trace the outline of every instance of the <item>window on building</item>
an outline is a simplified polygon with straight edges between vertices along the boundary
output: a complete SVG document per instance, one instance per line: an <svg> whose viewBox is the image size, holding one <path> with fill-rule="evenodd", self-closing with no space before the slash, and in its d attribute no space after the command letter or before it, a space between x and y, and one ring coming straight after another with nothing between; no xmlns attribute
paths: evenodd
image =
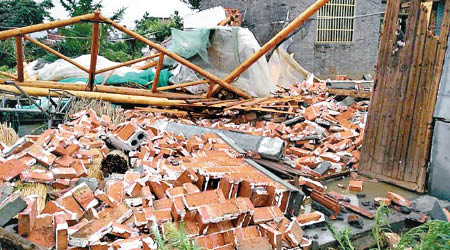
<svg viewBox="0 0 450 250"><path fill-rule="evenodd" d="M353 41L354 31L355 2L357 0L331 0L318 11L317 32L317 43L348 43Z"/></svg>

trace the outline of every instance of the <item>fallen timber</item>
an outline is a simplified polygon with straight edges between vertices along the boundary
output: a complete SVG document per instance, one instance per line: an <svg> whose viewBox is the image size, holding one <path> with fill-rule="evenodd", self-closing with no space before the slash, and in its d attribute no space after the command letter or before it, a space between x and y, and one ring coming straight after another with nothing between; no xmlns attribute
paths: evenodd
<svg viewBox="0 0 450 250"><path fill-rule="evenodd" d="M97 10L93 13L73 18L8 30L0 32L0 41L11 37L16 39L17 76L4 72L0 72L0 74L17 81L19 85L27 87L51 88L78 91L84 91L89 90L93 92L104 92L108 93L184 100L202 98L197 96L164 92L161 91L175 89L202 84L209 83L210 87L204 98L210 98L216 94L223 88L245 99L252 99L251 95L231 84L237 78L260 58L280 43L291 33L298 28L319 9L326 4L329 0L318 0L297 17L294 21L273 38L258 51L234 70L224 80L208 72L180 56L117 23L103 16ZM70 86L63 85L53 86L49 83L34 83L26 85L24 69L23 64L25 60L23 52L23 39L27 40L32 43L68 62L84 71L88 73L88 84L83 87L79 85L75 86ZM30 38L28 34L32 33L74 24L85 21L93 23L91 54L90 66L86 67L79 64L58 52L34 39ZM154 54L136 59L103 69L96 69L98 53L99 41L98 30L101 23L110 25L136 39L148 45L159 52ZM123 90L119 87L94 86L94 79L97 74L103 73L120 67L127 66L143 61L151 59L159 56L158 62L152 62L152 67L156 66L156 71L154 80L148 83L147 86L152 85L151 91L147 91L126 89ZM159 78L160 72L163 67L162 63L165 56L169 57L200 74L205 78L204 80L172 86L158 88ZM129 103L146 104L150 102L141 98L139 98L132 102L125 97L114 101L125 100ZM229 18L218 24L225 25L229 22ZM84 95L92 98L96 95ZM141 99L144 103L136 103ZM159 101L150 101L152 103L156 103Z"/></svg>

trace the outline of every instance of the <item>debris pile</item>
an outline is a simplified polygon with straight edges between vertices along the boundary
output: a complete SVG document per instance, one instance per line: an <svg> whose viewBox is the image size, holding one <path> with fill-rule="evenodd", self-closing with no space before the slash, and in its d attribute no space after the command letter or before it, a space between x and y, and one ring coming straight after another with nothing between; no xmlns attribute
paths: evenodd
<svg viewBox="0 0 450 250"><path fill-rule="evenodd" d="M236 131L258 136L265 136L284 139L286 146L284 153L286 163L294 168L313 178L321 179L352 169L358 169L360 156L360 150L363 140L366 114L368 110L369 101L358 101L348 97L338 101L337 96L329 96L323 83L318 82L311 84L305 82L294 84L276 93L277 98L269 98L264 100L243 102L225 108L232 111L243 110L263 110L263 108L278 108L283 107L287 114L279 113L274 113L266 115L270 121L256 121L258 116L255 112L241 114L231 119L199 119L194 121L185 119L175 120L179 122L211 128ZM128 115L138 119L148 115L144 109L140 112L128 111Z"/></svg>
<svg viewBox="0 0 450 250"><path fill-rule="evenodd" d="M182 222L186 234L200 246L210 249L231 249L237 246L244 250L260 243L261 250L267 248L308 246L313 243L303 235L302 227L325 221L324 213L319 212L297 215L288 209L293 196L288 188L252 166L245 158L259 159L266 157L261 151L243 152L216 133L205 133L185 138L184 134L161 130L158 125L161 120L216 129L244 132L249 135L282 138L282 160L307 177L301 177L295 185L312 189L312 198L322 203L333 199L323 193L325 188L320 182L312 180L346 171L358 166L367 102L347 99L339 101L327 94L323 84L317 83L311 85L305 82L280 90L267 106L285 105L289 113L282 117L278 114L264 115L271 121L257 121L258 115L253 112L240 113L237 109L229 109L234 118L206 119L202 118L182 119L151 112L144 108L124 111L125 122L115 125L107 115L98 116L93 110L87 109L71 115L71 121L48 130L37 136L25 136L10 147L2 149L0 175L2 181L11 182L19 178L22 183L43 183L53 187L50 199L39 212L36 195L23 198L16 194L9 196L0 206L0 210L11 211L5 215L2 223L6 224L18 213L18 233L39 245L61 249L66 247L111 246L116 249L135 248L156 249L156 244L152 236L155 229L164 232L166 223L175 223L179 228ZM96 158L103 159L101 166L104 180L89 178L89 168ZM334 213L339 213L340 205L352 210L351 204L331 204L323 204ZM256 107L240 102L239 106ZM8 204L15 204L13 210L7 208Z"/></svg>

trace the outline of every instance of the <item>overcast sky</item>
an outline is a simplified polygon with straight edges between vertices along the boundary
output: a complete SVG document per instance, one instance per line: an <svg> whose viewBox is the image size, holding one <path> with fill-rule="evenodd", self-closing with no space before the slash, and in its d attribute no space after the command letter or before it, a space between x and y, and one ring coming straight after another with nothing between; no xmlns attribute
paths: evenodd
<svg viewBox="0 0 450 250"><path fill-rule="evenodd" d="M178 0L108 0L103 0L102 5L104 6L102 12L103 15L108 17L112 15L114 11L115 11L121 7L127 7L124 18L121 24L125 25L130 28L134 28L134 21L139 19L143 16L145 12L149 12L151 16L162 17L166 17L170 16L176 9L181 17L192 12L186 5ZM55 19L63 19L68 18L68 15L64 8L61 5L59 0L53 0L55 7L49 11Z"/></svg>

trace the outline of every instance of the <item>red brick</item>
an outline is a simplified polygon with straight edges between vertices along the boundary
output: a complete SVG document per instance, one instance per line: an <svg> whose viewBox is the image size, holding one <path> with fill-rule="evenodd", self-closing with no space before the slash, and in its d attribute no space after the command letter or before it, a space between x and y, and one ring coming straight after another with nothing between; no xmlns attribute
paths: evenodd
<svg viewBox="0 0 450 250"><path fill-rule="evenodd" d="M349 191L360 192L362 192L363 188L363 181L353 180L352 179L349 183L348 187Z"/></svg>
<svg viewBox="0 0 450 250"><path fill-rule="evenodd" d="M196 244L200 247L206 249L215 249L217 248L225 245L224 240L222 234L218 233L217 234L213 234L209 235L196 237L195 240Z"/></svg>
<svg viewBox="0 0 450 250"><path fill-rule="evenodd" d="M175 183L176 186L181 186L185 183L193 183L198 181L198 177L194 170L191 168L187 168L177 179Z"/></svg>
<svg viewBox="0 0 450 250"><path fill-rule="evenodd" d="M85 210L87 210L94 207L98 204L98 200L96 200L94 194L87 184L83 183L71 189L71 192L73 196L80 206Z"/></svg>
<svg viewBox="0 0 450 250"><path fill-rule="evenodd" d="M127 239L134 236L137 236L137 232L130 227L125 225L114 222L112 224L112 230L110 234L114 235L115 236Z"/></svg>
<svg viewBox="0 0 450 250"><path fill-rule="evenodd" d="M85 165L82 160L75 160L73 164L71 166L76 172L76 177L80 178L81 177L87 177L87 168L86 170Z"/></svg>
<svg viewBox="0 0 450 250"><path fill-rule="evenodd" d="M124 184L122 183L124 182L111 180L112 181L108 181L106 185L106 191L109 196L117 202L119 203L122 202L124 195Z"/></svg>
<svg viewBox="0 0 450 250"><path fill-rule="evenodd" d="M53 175L52 173L48 171L42 170L36 169L38 170L29 171L25 171L20 174L20 179L24 182L30 182L35 183L33 182L40 183L51 183L54 179Z"/></svg>
<svg viewBox="0 0 450 250"><path fill-rule="evenodd" d="M31 231L33 228L37 214L38 216L37 199L38 197L35 195L31 195L33 196L29 196L24 199L25 200L27 204L27 208L20 213L18 215L18 233L21 235L28 235Z"/></svg>
<svg viewBox="0 0 450 250"><path fill-rule="evenodd" d="M75 169L67 167L60 167L58 168L54 168L51 170L54 177L54 178L59 179L71 179L77 177L77 173Z"/></svg>
<svg viewBox="0 0 450 250"><path fill-rule="evenodd" d="M79 151L80 147L78 144L70 144L70 145L66 147L66 151L67 155L72 156Z"/></svg>
<svg viewBox="0 0 450 250"><path fill-rule="evenodd" d="M374 204L378 206L382 204L380 203L384 203L388 206L392 205L391 204L391 200L387 198L379 197L375 197L374 200Z"/></svg>
<svg viewBox="0 0 450 250"><path fill-rule="evenodd" d="M47 248L51 248L55 247L56 244L55 233L53 225L53 216L48 214L44 214L36 217L35 224L32 231L29 234L26 238L32 242L43 247Z"/></svg>
<svg viewBox="0 0 450 250"><path fill-rule="evenodd" d="M41 164L47 167L51 166L54 162L56 160L56 156L44 150L43 147L37 144L34 144L26 150L27 154L33 157Z"/></svg>
<svg viewBox="0 0 450 250"><path fill-rule="evenodd" d="M20 175L20 173L21 173L29 168L29 165L27 165L24 158L20 158L22 159L14 159L7 161L4 163L0 163L0 175L1 179L5 181L9 181Z"/></svg>
<svg viewBox="0 0 450 250"><path fill-rule="evenodd" d="M224 202L225 198L221 190L209 190L211 191L207 191L198 193L189 194L184 196L183 200L186 206L189 210L192 210L205 205L218 203L220 202Z"/></svg>
<svg viewBox="0 0 450 250"><path fill-rule="evenodd" d="M53 187L57 189L65 189L69 187L70 185L70 180L68 179L56 179L54 183L53 182Z"/></svg>
<svg viewBox="0 0 450 250"><path fill-rule="evenodd" d="M142 202L144 208L153 206L153 196L151 192L149 187L148 186L144 186L141 190Z"/></svg>
<svg viewBox="0 0 450 250"><path fill-rule="evenodd" d="M200 192L200 189L198 187L191 183L184 183L183 186L185 190L185 193L188 194L196 193Z"/></svg>
<svg viewBox="0 0 450 250"><path fill-rule="evenodd" d="M323 186L320 182L312 180L308 178L304 177L300 177L299 180L299 185L301 186L303 185L312 189L319 191L324 191L325 189L324 184Z"/></svg>
<svg viewBox="0 0 450 250"><path fill-rule="evenodd" d="M387 194L387 198L389 198L394 203L398 205L403 206L409 207L411 206L411 202L407 199L400 195L392 192L388 192Z"/></svg>
<svg viewBox="0 0 450 250"><path fill-rule="evenodd" d="M301 214L296 218L297 220L300 224L304 224L312 222L319 221L322 217L323 219L323 214L319 212L311 212L313 213Z"/></svg>
<svg viewBox="0 0 450 250"><path fill-rule="evenodd" d="M166 198L166 196L165 192L166 188L162 185L161 180L160 180L156 178L153 178L149 180L150 184L151 187L153 192L159 200L160 199Z"/></svg>
<svg viewBox="0 0 450 250"><path fill-rule="evenodd" d="M64 155L56 159L54 163L56 163L54 164L60 167L67 168L68 168L74 163L75 159L72 157L68 155Z"/></svg>
<svg viewBox="0 0 450 250"><path fill-rule="evenodd" d="M298 222L294 220L289 225L286 230L285 238L290 245L290 247L295 247L301 244L303 237L304 233Z"/></svg>
<svg viewBox="0 0 450 250"><path fill-rule="evenodd" d="M261 224L260 227L263 236L264 236L268 239L274 249L281 249L283 234L275 229L265 224Z"/></svg>
<svg viewBox="0 0 450 250"><path fill-rule="evenodd" d="M84 212L77 202L70 193L66 193L66 194L56 200L56 202L72 213L73 213L73 219L77 220L81 218L83 216Z"/></svg>
<svg viewBox="0 0 450 250"><path fill-rule="evenodd" d="M254 224L260 224L274 222L278 222L280 221L285 217L278 206L272 206L270 207L263 207L255 208L253 215L253 219L252 220Z"/></svg>
<svg viewBox="0 0 450 250"><path fill-rule="evenodd" d="M56 242L56 249L58 250L63 249L67 249L68 245L68 225L65 218L65 214L63 213L55 213L54 216L54 224L53 222L55 233L56 231L56 238L55 236Z"/></svg>
<svg viewBox="0 0 450 250"><path fill-rule="evenodd" d="M165 198L166 199L162 199L153 201L153 209L157 211L159 210L170 211L172 207L172 203L173 203L171 199Z"/></svg>
<svg viewBox="0 0 450 250"><path fill-rule="evenodd" d="M108 195L106 194L102 191L98 189L95 192L95 197L100 200L107 205L111 207L116 207L118 204L118 202Z"/></svg>
<svg viewBox="0 0 450 250"><path fill-rule="evenodd" d="M313 121L320 116L320 109L316 106L309 106L309 107L305 109L304 117L306 120Z"/></svg>

